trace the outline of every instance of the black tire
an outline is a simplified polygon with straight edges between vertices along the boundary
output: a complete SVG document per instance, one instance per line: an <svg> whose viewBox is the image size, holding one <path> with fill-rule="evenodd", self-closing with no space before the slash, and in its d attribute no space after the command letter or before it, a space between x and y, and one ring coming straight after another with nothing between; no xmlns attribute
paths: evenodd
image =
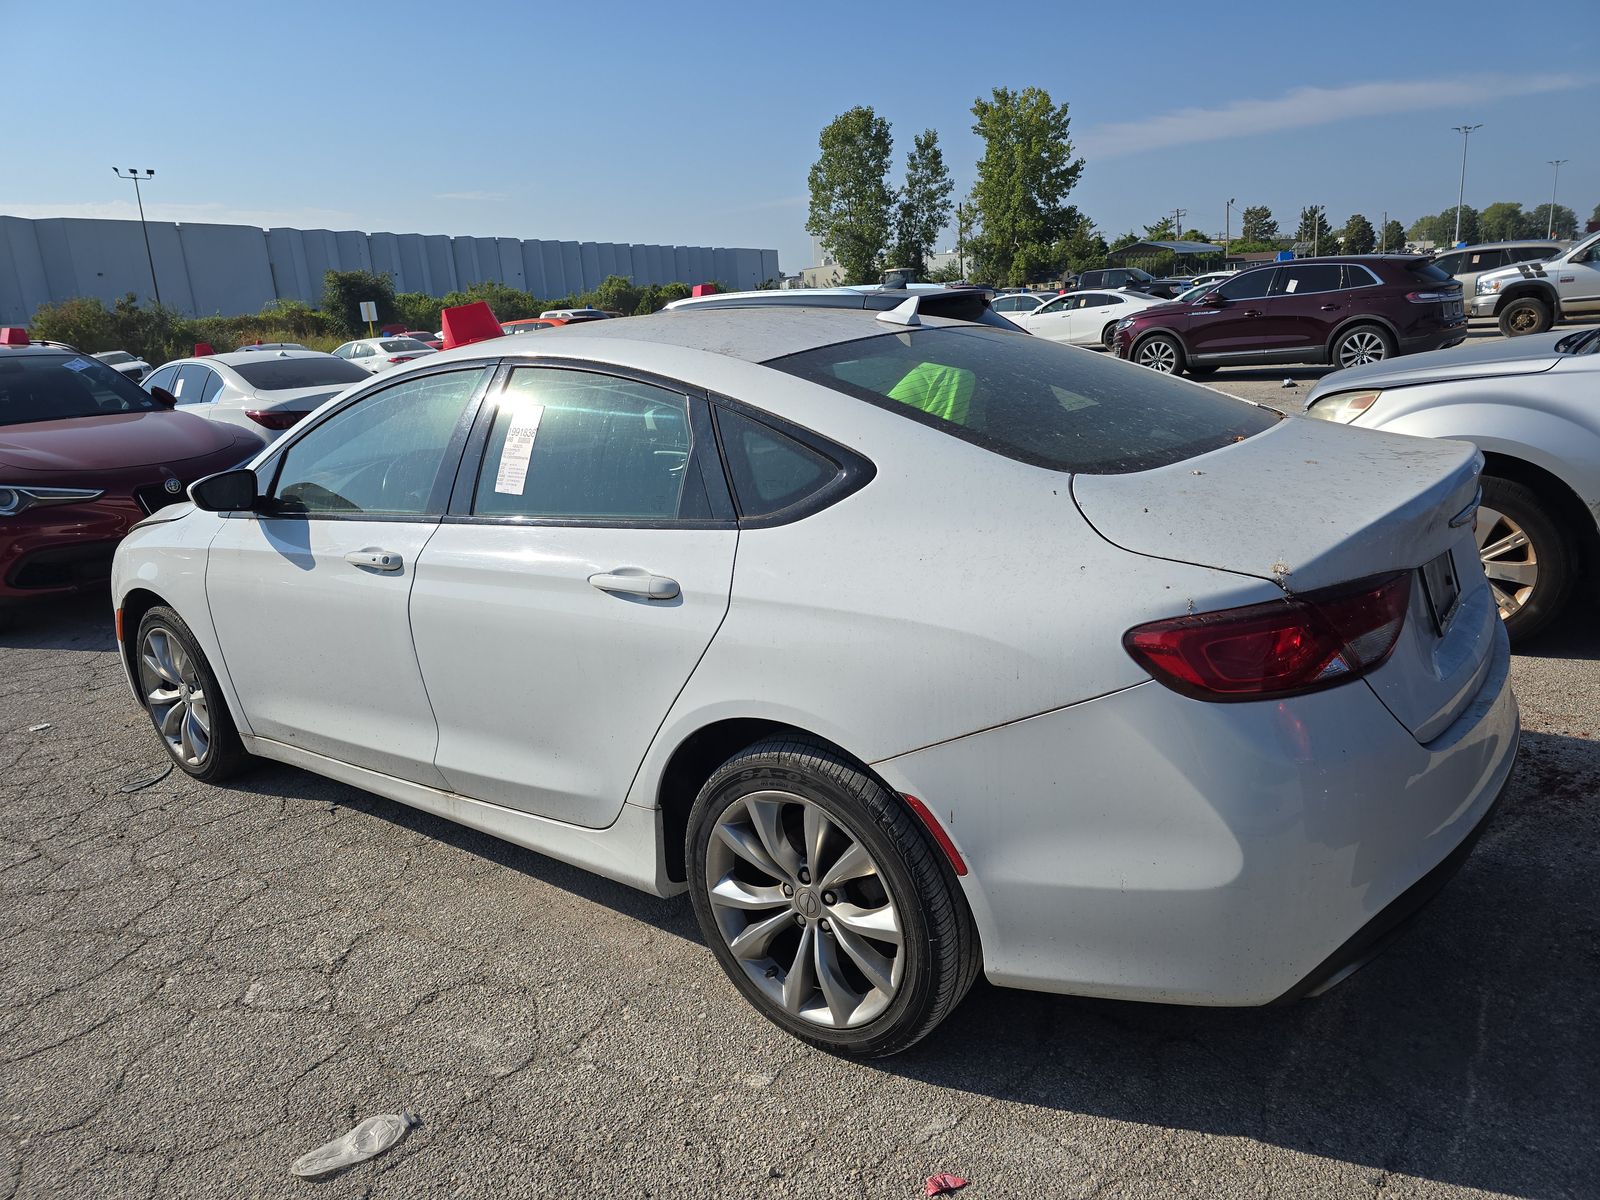
<svg viewBox="0 0 1600 1200"><path fill-rule="evenodd" d="M1397 346L1392 335L1382 326L1368 323L1354 325L1340 332L1329 346L1329 362L1337 369L1383 361L1394 357Z"/></svg>
<svg viewBox="0 0 1600 1200"><path fill-rule="evenodd" d="M703 786L690 813L685 847L691 896L703 936L734 985L755 1008L785 1031L819 1049L854 1057L882 1057L905 1050L930 1032L958 1006L977 976L981 961L976 930L953 871L925 828L895 795L847 757L822 742L798 735L768 739L749 747L725 762ZM810 860L801 837L797 845L789 806L778 835L803 864L794 878L798 889L774 911L782 930L763 941L757 952L764 956L749 966L732 951L707 887L710 870L718 870L718 883L729 877L710 863L714 851L727 859L726 842L715 834L720 820L736 805L762 791L792 798L794 811L812 806L869 855L876 872L859 883L879 887L896 917L901 938L898 984L884 1008L858 1025L835 1028L795 1014L763 989L754 975L781 991L793 969L783 970L783 962L801 963L805 937L829 937L834 957L845 947L825 918L836 909L818 907L815 891L808 900L815 929L801 920L802 885L825 886L826 877L810 878L804 871ZM726 921L759 920L722 907ZM840 903L861 904L861 897L845 898L841 884ZM777 876L757 870L752 883ZM734 871L749 872L749 866L739 857Z"/></svg>
<svg viewBox="0 0 1600 1200"><path fill-rule="evenodd" d="M139 622L134 649L134 668L141 700L162 744L176 766L201 782L217 783L237 773L249 762L214 674L191 630L175 610L164 605L150 609ZM188 758L183 745L175 746L161 726L163 715L177 714L179 727L185 725L196 680L201 685L198 693L202 700L204 721L209 727L204 752ZM146 661L146 649L153 634L168 639L181 649L183 661L170 654L164 670L170 673L175 665L180 684L174 690L182 699L160 709L151 699L153 682L167 682L151 673L159 668L153 659ZM192 736L186 744L195 746ZM181 706L185 712L174 714Z"/></svg>
<svg viewBox="0 0 1600 1200"><path fill-rule="evenodd" d="M1527 537L1527 545L1508 548L1484 560L1485 571L1511 640L1518 643L1541 632L1567 604L1577 577L1577 551L1569 534L1562 528L1546 500L1525 484L1504 478L1485 475L1482 480L1483 498L1479 516L1478 535L1479 552L1510 540L1514 527ZM1529 565L1537 569L1533 583L1506 577L1513 571L1525 576ZM1502 515L1501 522L1487 516L1483 510Z"/></svg>
<svg viewBox="0 0 1600 1200"><path fill-rule="evenodd" d="M1101 340L1103 347L1108 351L1115 353L1115 340L1116 326L1117 322L1113 321L1108 323L1103 330Z"/></svg>
<svg viewBox="0 0 1600 1200"><path fill-rule="evenodd" d="M1186 357L1183 348L1176 338L1164 333L1155 333L1144 338L1131 349L1131 360L1138 364L1162 373L1180 375L1186 368Z"/></svg>
<svg viewBox="0 0 1600 1200"><path fill-rule="evenodd" d="M1498 327L1505 337L1518 337L1546 332L1554 325L1552 306L1536 296L1521 296L1507 303L1498 315Z"/></svg>

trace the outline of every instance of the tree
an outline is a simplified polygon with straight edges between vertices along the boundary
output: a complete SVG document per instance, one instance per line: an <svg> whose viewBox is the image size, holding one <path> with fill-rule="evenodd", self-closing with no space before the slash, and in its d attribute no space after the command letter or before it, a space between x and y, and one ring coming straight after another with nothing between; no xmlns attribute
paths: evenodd
<svg viewBox="0 0 1600 1200"><path fill-rule="evenodd" d="M867 106L856 106L832 120L819 134L820 155L807 176L810 198L807 231L818 238L829 255L840 265L845 283L875 282L881 270L883 254L889 238L893 197L886 179L892 153L891 126Z"/></svg>
<svg viewBox="0 0 1600 1200"><path fill-rule="evenodd" d="M1144 227L1144 241L1169 241L1177 239L1173 217L1163 217L1160 221Z"/></svg>
<svg viewBox="0 0 1600 1200"><path fill-rule="evenodd" d="M1555 205L1553 223L1551 219L1551 205L1543 202L1527 214L1522 237L1545 238L1548 229L1553 237L1567 239L1577 238L1578 224L1576 213L1572 209L1560 204Z"/></svg>
<svg viewBox="0 0 1600 1200"><path fill-rule="evenodd" d="M891 265L912 268L916 277L924 277L927 271L927 257L937 249L937 238L950 219L953 208L951 197L954 185L943 159L936 130L928 129L915 137L912 151L908 155L904 182L899 193L895 211L893 261Z"/></svg>
<svg viewBox="0 0 1600 1200"><path fill-rule="evenodd" d="M1589 225L1600 225L1600 204L1597 204L1589 220Z"/></svg>
<svg viewBox="0 0 1600 1200"><path fill-rule="evenodd" d="M1240 240L1248 242L1268 244L1276 242L1280 237L1279 227L1269 207L1264 206L1251 206L1243 210L1240 234Z"/></svg>
<svg viewBox="0 0 1600 1200"><path fill-rule="evenodd" d="M1056 250L1057 261L1073 274L1107 266L1107 243L1088 220L1082 220L1072 234L1058 243Z"/></svg>
<svg viewBox="0 0 1600 1200"><path fill-rule="evenodd" d="M989 100L976 99L971 110L976 119L972 130L985 141L971 197L981 225L974 242L981 276L1014 285L1048 277L1056 268L1051 247L1074 231L1082 217L1066 200L1082 173L1083 159L1073 159L1068 106L1054 104L1047 90L1031 87L1017 91L995 87Z"/></svg>
<svg viewBox="0 0 1600 1200"><path fill-rule="evenodd" d="M1529 226L1528 215L1523 213L1521 204L1516 202L1497 202L1484 209L1479 218L1479 229L1482 239L1486 241L1512 240L1525 236ZM1538 229L1542 235L1544 227L1542 220Z"/></svg>
<svg viewBox="0 0 1600 1200"><path fill-rule="evenodd" d="M1377 243L1377 235L1372 225L1364 215L1357 213L1350 217L1339 235L1342 252L1346 254L1367 254L1373 251Z"/></svg>
<svg viewBox="0 0 1600 1200"><path fill-rule="evenodd" d="M377 306L376 326L393 323L396 317L395 294L392 277L386 273L382 274L362 270L344 271L328 270L324 278L324 289L321 307L339 331L349 336L364 335L367 323L360 318L360 302L373 300Z"/></svg>
<svg viewBox="0 0 1600 1200"><path fill-rule="evenodd" d="M1339 249L1334 232L1327 222L1324 211L1320 206L1309 206L1302 209L1295 239L1299 243L1304 243L1312 253L1319 254L1337 253Z"/></svg>
<svg viewBox="0 0 1600 1200"><path fill-rule="evenodd" d="M1407 240L1406 230L1398 220L1390 219L1384 226L1380 235L1379 250L1388 253L1404 252Z"/></svg>

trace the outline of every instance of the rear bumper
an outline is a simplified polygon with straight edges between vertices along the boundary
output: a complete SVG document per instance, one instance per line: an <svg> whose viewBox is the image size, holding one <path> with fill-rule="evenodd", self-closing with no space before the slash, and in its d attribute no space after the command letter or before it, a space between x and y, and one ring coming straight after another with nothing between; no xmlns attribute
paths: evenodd
<svg viewBox="0 0 1600 1200"><path fill-rule="evenodd" d="M1440 868L1464 849L1507 783L1515 758L1520 723L1509 681L1509 651L1502 634L1484 686L1460 717L1430 743L1420 744L1361 683L1275 703L1216 705L1187 700L1154 682L875 765L890 785L921 798L937 814L970 867L962 885L981 933L986 975L999 985L1126 999L1209 1005L1259 1005L1329 983L1386 928L1384 913L1414 910L1449 872Z"/></svg>
<svg viewBox="0 0 1600 1200"><path fill-rule="evenodd" d="M1464 341L1468 332L1468 318L1465 315L1437 329L1400 339L1400 347L1402 354L1418 353L1447 348L1457 345Z"/></svg>

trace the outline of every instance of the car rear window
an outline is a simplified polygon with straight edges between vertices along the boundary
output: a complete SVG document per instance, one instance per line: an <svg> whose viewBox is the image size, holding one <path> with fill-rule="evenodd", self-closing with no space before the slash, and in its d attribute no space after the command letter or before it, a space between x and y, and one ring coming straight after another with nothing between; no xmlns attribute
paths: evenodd
<svg viewBox="0 0 1600 1200"><path fill-rule="evenodd" d="M432 349L426 344L411 338L400 337L380 341L379 345L382 350L389 352L402 352Z"/></svg>
<svg viewBox="0 0 1600 1200"><path fill-rule="evenodd" d="M90 357L74 355L0 354L0 426L121 413L157 411L161 406L147 392L110 367Z"/></svg>
<svg viewBox="0 0 1600 1200"><path fill-rule="evenodd" d="M1169 465L1260 433L1281 418L1275 413L1162 374L1050 341L971 326L907 331L829 346L769 361L768 366L856 397L1009 458L1050 469L1093 474L1119 474Z"/></svg>
<svg viewBox="0 0 1600 1200"><path fill-rule="evenodd" d="M1421 282L1430 283L1438 283L1450 280L1452 276L1446 271L1441 269L1437 264L1431 262L1410 266L1409 272L1413 278Z"/></svg>
<svg viewBox="0 0 1600 1200"><path fill-rule="evenodd" d="M325 358L266 359L236 365L231 368L253 388L262 391L284 390L322 386L340 385L369 380L371 374L352 363L329 355Z"/></svg>

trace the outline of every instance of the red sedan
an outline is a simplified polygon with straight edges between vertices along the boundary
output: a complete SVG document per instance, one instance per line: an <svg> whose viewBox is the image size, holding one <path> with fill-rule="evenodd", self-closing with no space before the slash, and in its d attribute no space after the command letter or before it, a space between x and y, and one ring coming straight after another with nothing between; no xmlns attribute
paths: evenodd
<svg viewBox="0 0 1600 1200"><path fill-rule="evenodd" d="M116 545L134 523L161 507L184 499L188 483L232 467L257 452L265 442L248 431L176 411L101 362L61 345L28 341L18 330L6 330L0 338L0 605L104 584Z"/></svg>

